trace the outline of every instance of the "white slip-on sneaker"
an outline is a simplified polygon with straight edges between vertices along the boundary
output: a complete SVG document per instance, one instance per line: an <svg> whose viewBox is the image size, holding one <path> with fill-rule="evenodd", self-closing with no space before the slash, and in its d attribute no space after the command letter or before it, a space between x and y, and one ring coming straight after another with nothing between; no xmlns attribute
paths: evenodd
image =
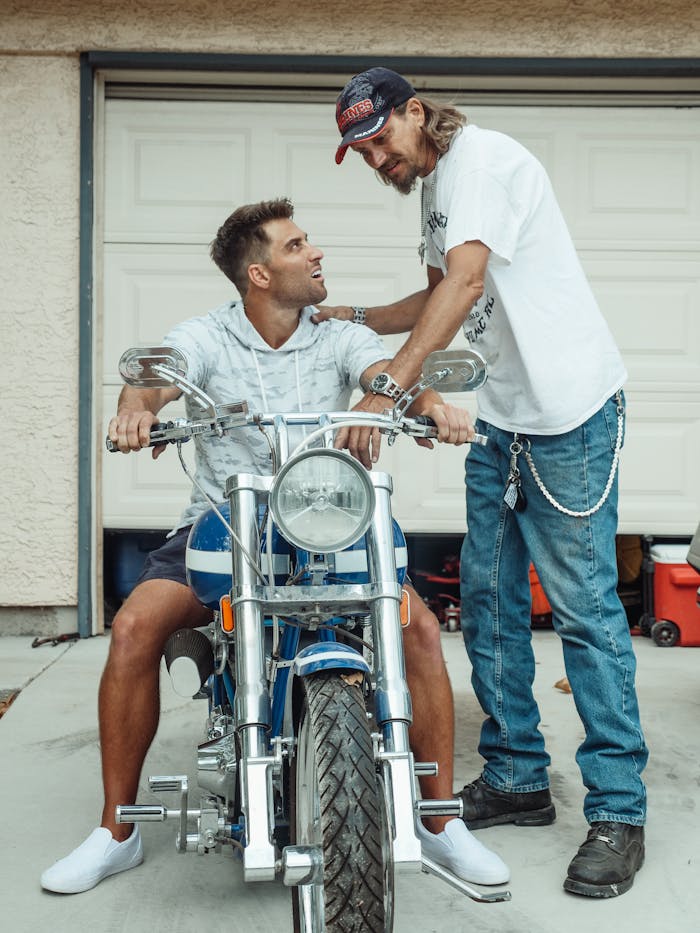
<svg viewBox="0 0 700 933"><path fill-rule="evenodd" d="M108 829L101 827L95 829L85 841L68 855L43 872L40 885L46 890L66 894L79 893L91 889L106 877L137 866L143 861L143 851L139 828L136 824L129 839L120 843L115 840Z"/></svg>
<svg viewBox="0 0 700 933"><path fill-rule="evenodd" d="M447 823L444 831L438 834L430 833L419 821L416 826L423 853L438 864L448 869L464 881L485 885L496 885L508 883L510 876L509 869L499 856L487 848L473 836L461 819L454 818Z"/></svg>

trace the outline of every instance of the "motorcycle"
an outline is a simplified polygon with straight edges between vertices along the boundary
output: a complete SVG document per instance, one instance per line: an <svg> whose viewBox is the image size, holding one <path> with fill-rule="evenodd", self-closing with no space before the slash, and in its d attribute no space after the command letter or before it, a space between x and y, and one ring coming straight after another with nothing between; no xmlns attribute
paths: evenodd
<svg viewBox="0 0 700 933"><path fill-rule="evenodd" d="M279 879L291 889L295 932L392 931L395 871L430 871L478 902L510 900L509 891L481 893L423 855L414 822L428 815L461 815L461 800L418 800L416 775L437 773L436 763L414 761L407 736L412 714L402 649L402 626L409 623L408 593L402 588L407 562L406 541L391 512L392 479L386 472L369 472L346 452L333 448L333 433L343 426L377 426L391 445L400 434L433 438L437 432L429 419L405 416L417 394L438 383L442 391L465 391L478 387L487 378L483 359L471 351L444 351L428 357L422 378L387 412L249 413L245 402L217 404L187 378L186 360L178 350L164 347L128 350L119 364L125 382L140 387L175 385L205 411L201 420L179 420L152 426L150 446L175 443L184 472L197 485L182 456L182 444L193 437L256 429L265 433L273 457L269 475L238 473L227 478L224 505L214 504L192 525L187 548L187 579L201 602L213 609L213 620L206 629L185 629L170 637L165 650L166 663L177 692L208 699L206 739L196 752L200 807L191 808L188 775L150 777L149 785L154 794L176 793L180 808L136 804L117 807L117 822L177 821L176 850L202 854L233 846L240 854L245 882ZM310 433L292 450L290 432L302 428Z"/></svg>

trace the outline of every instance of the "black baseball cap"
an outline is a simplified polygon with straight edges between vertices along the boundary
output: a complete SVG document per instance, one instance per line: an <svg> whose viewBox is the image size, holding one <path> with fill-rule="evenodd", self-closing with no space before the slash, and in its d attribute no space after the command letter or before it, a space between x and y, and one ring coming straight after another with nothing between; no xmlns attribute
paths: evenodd
<svg viewBox="0 0 700 933"><path fill-rule="evenodd" d="M355 76L347 83L337 100L336 109L336 121L343 140L335 153L336 164L340 164L345 156L348 146L355 142L370 139L381 133L396 107L401 105L415 95L414 89L409 82L392 70L381 67L374 67Z"/></svg>

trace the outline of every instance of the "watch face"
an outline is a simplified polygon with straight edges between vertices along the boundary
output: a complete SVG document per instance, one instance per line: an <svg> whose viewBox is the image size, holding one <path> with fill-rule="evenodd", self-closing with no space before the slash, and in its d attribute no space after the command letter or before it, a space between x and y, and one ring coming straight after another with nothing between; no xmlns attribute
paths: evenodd
<svg viewBox="0 0 700 933"><path fill-rule="evenodd" d="M380 394L388 385L391 378L385 373L379 373L373 378L372 383L372 389Z"/></svg>

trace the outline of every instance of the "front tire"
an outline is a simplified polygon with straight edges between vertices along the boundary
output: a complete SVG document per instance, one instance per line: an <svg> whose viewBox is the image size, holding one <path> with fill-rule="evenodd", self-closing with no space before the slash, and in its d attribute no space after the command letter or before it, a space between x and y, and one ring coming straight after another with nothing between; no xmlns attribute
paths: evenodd
<svg viewBox="0 0 700 933"><path fill-rule="evenodd" d="M324 860L323 885L301 885L293 891L295 933L385 933L389 928L393 895L393 871L386 869L386 845L382 847L382 830L385 817L381 789L376 772L369 723L360 686L351 682L354 671L347 678L336 671L325 671L302 679L303 698L296 753L292 767L293 818L291 830L293 842L298 845L318 845L322 847Z"/></svg>

